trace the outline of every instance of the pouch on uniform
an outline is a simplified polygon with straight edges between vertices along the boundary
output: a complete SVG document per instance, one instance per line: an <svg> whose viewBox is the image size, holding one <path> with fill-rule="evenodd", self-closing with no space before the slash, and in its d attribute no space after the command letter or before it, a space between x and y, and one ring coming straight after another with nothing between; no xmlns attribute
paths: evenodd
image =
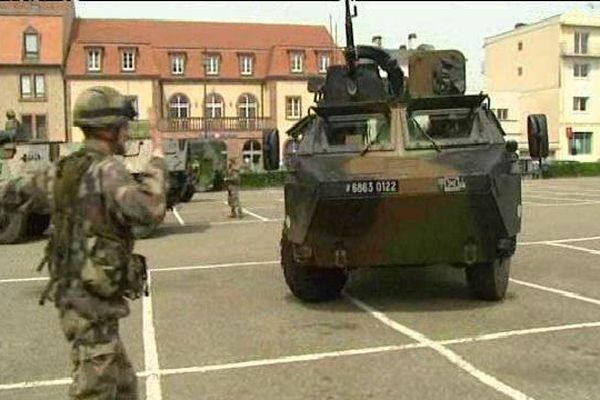
<svg viewBox="0 0 600 400"><path fill-rule="evenodd" d="M121 269L112 265L104 265L96 261L92 258L88 258L85 263L81 271L81 278L85 288L91 292L101 297L109 298L115 295L119 292L122 272Z"/></svg>
<svg viewBox="0 0 600 400"><path fill-rule="evenodd" d="M132 254L128 266L125 276L124 289L124 295L133 300L138 298L144 295L149 296L147 280L147 267L146 258L139 254Z"/></svg>

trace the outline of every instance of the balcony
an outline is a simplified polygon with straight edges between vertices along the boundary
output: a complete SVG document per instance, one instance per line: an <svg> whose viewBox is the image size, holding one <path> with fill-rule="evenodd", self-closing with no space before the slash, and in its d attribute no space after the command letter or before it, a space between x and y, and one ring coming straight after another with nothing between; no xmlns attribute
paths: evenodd
<svg viewBox="0 0 600 400"><path fill-rule="evenodd" d="M573 42L560 42L560 55L564 57L596 57L600 58L600 46L596 45L588 45L586 49L585 48L586 52L581 52L581 47L577 53Z"/></svg>
<svg viewBox="0 0 600 400"><path fill-rule="evenodd" d="M170 119L161 119L159 122L159 130L166 132L225 132L256 131L264 129L274 128L275 124L273 120L269 118L258 118L248 119L235 117L215 118L191 117L192 118Z"/></svg>

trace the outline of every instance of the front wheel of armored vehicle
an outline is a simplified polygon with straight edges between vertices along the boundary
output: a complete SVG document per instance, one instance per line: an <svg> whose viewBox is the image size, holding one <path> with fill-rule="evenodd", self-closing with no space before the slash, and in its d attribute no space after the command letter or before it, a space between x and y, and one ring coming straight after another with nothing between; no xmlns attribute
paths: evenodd
<svg viewBox="0 0 600 400"><path fill-rule="evenodd" d="M0 209L0 244L13 244L21 241L24 239L27 229L27 216L23 212L15 211L4 211Z"/></svg>
<svg viewBox="0 0 600 400"><path fill-rule="evenodd" d="M510 268L510 257L506 258L498 258L492 262L475 264L466 268L466 276L467 282L472 292L478 299L492 301L498 301L504 299L508 287Z"/></svg>
<svg viewBox="0 0 600 400"><path fill-rule="evenodd" d="M282 240L281 245L281 262L286 283L294 295L301 300L308 302L318 302L332 300L338 298L346 282L347 278L346 274L343 270L335 268L318 268L307 265L301 265L294 261L292 251L292 244L286 240Z"/></svg>
<svg viewBox="0 0 600 400"><path fill-rule="evenodd" d="M34 213L30 215L28 222L28 234L33 237L39 237L43 235L50 226L51 218L50 214L38 214Z"/></svg>

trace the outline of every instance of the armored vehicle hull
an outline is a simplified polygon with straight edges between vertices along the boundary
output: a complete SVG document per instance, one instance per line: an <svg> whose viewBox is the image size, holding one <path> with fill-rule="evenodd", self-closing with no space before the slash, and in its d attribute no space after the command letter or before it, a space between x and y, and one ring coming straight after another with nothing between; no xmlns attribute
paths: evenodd
<svg viewBox="0 0 600 400"><path fill-rule="evenodd" d="M411 158L375 156L371 157L342 156L296 157L293 169L301 172L293 173L285 187L286 211L286 224L283 236L302 252L311 256L304 261L316 267L338 267L349 269L371 266L427 265L436 263L469 264L494 261L500 255L511 255L514 250L514 239L520 228L521 181L519 173L511 173L511 156L502 145L492 145L485 149L461 149Z"/></svg>

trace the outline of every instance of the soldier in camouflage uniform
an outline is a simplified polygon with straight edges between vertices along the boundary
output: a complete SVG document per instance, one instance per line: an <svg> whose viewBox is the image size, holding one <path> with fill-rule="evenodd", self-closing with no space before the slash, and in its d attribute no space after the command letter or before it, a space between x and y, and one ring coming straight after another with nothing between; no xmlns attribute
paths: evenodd
<svg viewBox="0 0 600 400"><path fill-rule="evenodd" d="M135 114L129 101L115 90L107 87L95 87L87 90L77 99L74 110L74 124L83 130L85 138L81 149L63 159L42 174L20 184L20 190L26 196L49 202L52 212L53 231L46 252L46 260L50 274L50 281L42 297L54 300L64 334L72 346L73 382L69 390L70 398L80 400L138 400L136 375L119 336L118 320L129 315L128 299L138 299L145 291L145 258L132 252L135 243L131 224L145 225L159 223L166 213L166 181L167 167L163 158L162 143L155 128L153 129L154 153L139 183L135 181L125 167L114 155L124 155L128 122Z"/></svg>
<svg viewBox="0 0 600 400"><path fill-rule="evenodd" d="M5 124L5 131L0 133L0 144L10 141L14 141L17 135L21 130L20 122L16 119L16 115L13 109L6 111L6 116L7 120Z"/></svg>
<svg viewBox="0 0 600 400"><path fill-rule="evenodd" d="M242 209L239 198L239 190L241 182L240 172L235 159L230 159L228 166L227 173L225 180L227 186L228 196L228 204L231 209L230 218L242 218L243 216Z"/></svg>

